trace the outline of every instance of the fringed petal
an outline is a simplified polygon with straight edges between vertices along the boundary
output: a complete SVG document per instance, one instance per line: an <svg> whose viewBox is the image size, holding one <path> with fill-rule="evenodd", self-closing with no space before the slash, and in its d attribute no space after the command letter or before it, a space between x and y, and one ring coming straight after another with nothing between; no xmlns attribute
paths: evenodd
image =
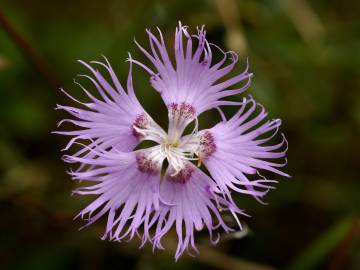
<svg viewBox="0 0 360 270"><path fill-rule="evenodd" d="M280 119L268 120L266 122L267 112L251 98L248 100L244 99L237 113L229 120L220 122L212 128L200 132L200 140L202 143L199 154L202 161L221 190L229 197L231 190L241 193L251 195L261 202L261 198L270 190L277 181L268 179L259 174L261 170L269 171L289 178L289 175L277 169L286 165L287 142L284 135L282 135L282 142L269 146L263 145L276 135L281 124ZM256 175L260 178L253 180L249 180L249 175ZM279 163L275 161L281 157L286 161ZM260 112L256 114L256 109L260 107Z"/></svg>
<svg viewBox="0 0 360 270"><path fill-rule="evenodd" d="M132 82L132 68L131 62L127 83L127 90L124 89L117 78L108 60L104 57L105 63L94 61L90 63L105 68L109 75L111 82L110 84L99 71L89 64L83 61L78 61L89 69L93 77L86 75L79 76L88 79L95 88L100 97L96 97L82 85L76 82L91 101L86 103L79 101L63 90L61 89L68 97L84 108L78 108L69 106L57 105L57 108L65 111L76 119L62 119L57 126L59 126L67 122L79 128L71 131L55 131L55 133L72 137L64 149L69 149L75 142L87 140L96 141L96 145L108 150L131 151L145 136L139 134L135 128L141 128L145 130L151 126L156 126L157 130L162 130L151 118L145 111L138 101L135 95ZM74 155L90 158L96 157L96 155L84 149L82 149ZM92 142L87 145L93 147Z"/></svg>
<svg viewBox="0 0 360 270"><path fill-rule="evenodd" d="M154 215L152 223L156 223L155 235L153 243L154 247L162 249L161 238L174 226L178 237L178 242L175 257L176 261L186 250L190 255L192 251L199 253L195 243L195 231L199 231L206 227L209 233L211 243L216 243L219 239L213 239L214 227L212 214L218 223L217 227L221 227L226 232L233 231L224 222L219 212L220 210L230 210L238 214L244 214L241 210L237 208L231 203L225 200L216 193L214 183L208 176L189 162L188 162L185 168L175 176L172 169L168 169L166 178L160 188L161 197L172 205L165 205L161 203L159 211Z"/></svg>
<svg viewBox="0 0 360 270"><path fill-rule="evenodd" d="M251 79L253 74L249 72L247 63L245 70L238 75L224 80L220 80L232 71L238 60L238 56L233 52L224 52L215 45L210 43L206 39L206 32L203 26L197 29L197 34L193 35L188 34L187 27L180 23L175 31L174 48L175 61L171 60L169 54L164 42L161 31L158 28L158 37L149 30L146 31L149 38L150 50L148 51L136 42L136 44L152 64L154 68L149 67L144 64L130 58L129 61L136 63L146 70L151 76L150 83L161 95L166 105L175 104L188 104L194 108L197 116L203 112L221 105L236 105L237 103L218 102L223 98L244 92L250 85ZM212 47L218 48L224 57L218 62L214 61L213 56ZM237 84L245 82L242 87L236 87ZM231 63L226 63L228 59Z"/></svg>
<svg viewBox="0 0 360 270"><path fill-rule="evenodd" d="M64 160L71 163L77 162L83 164L96 166L96 168L70 173L75 180L84 181L92 181L93 184L89 186L83 186L75 190L73 194L84 195L95 195L98 197L80 212L77 217L87 221L85 227L95 222L103 216L107 215L107 223L106 230L102 238L114 241L120 241L126 237L132 239L136 234L141 237L142 245L151 240L149 223L154 212L158 211L160 196L159 192L160 178L160 168L156 171L144 171L139 162L138 154L133 152L127 153L115 153L104 151L96 153L97 158L80 157L74 156L64 156Z"/></svg>

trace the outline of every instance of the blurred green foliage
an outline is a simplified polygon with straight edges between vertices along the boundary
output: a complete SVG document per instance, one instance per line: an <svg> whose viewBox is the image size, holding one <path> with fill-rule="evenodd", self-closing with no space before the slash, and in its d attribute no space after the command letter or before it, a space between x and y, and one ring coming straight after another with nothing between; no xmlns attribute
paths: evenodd
<svg viewBox="0 0 360 270"><path fill-rule="evenodd" d="M128 66L125 62L128 51L138 58L144 60L133 43L134 36L142 44L146 43L145 28L159 26L170 43L178 19L188 25L193 32L198 25L206 24L209 39L224 48L240 51L241 64L249 56L251 70L255 73L253 84L248 92L268 109L271 117L283 119L282 131L286 134L290 145L287 171L293 176L291 180L283 180L267 198L269 205L263 206L246 197L238 197L239 205L254 217L244 220L253 233L242 239L231 239L223 242L214 249L231 257L283 269L331 269L334 258L342 259L341 269L360 269L359 233L348 240L349 226L360 217L359 153L360 107L360 68L359 1L325 1L286 0L266 1L242 0L152 1L80 0L76 1L2 0L0 8L16 29L46 60L63 87L78 97L82 97L80 90L73 83L73 77L86 71L75 60L97 60L106 55L122 80L126 79ZM218 269L205 260L183 258L176 265L167 252L157 252L154 256L148 249L140 250L128 243L109 243L99 240L104 224L99 224L79 232L80 222L71 219L91 198L70 197L73 184L65 172L67 168L60 159L60 148L65 145L65 139L50 134L64 114L54 110L55 104L69 102L37 72L6 33L0 29L0 216L0 269L149 269ZM159 112L160 98L150 87L146 73L135 67L134 80L136 92L148 111L162 124L166 124L166 115ZM233 32L246 43L245 49L231 44ZM206 126L210 124L216 113L202 116ZM344 241L354 242L348 252L343 252ZM236 12L228 8L230 4L236 6ZM237 72L244 67L239 64Z"/></svg>

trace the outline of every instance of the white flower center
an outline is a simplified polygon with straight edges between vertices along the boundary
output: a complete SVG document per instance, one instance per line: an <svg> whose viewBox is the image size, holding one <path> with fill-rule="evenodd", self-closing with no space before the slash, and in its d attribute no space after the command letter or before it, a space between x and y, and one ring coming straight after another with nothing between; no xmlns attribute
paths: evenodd
<svg viewBox="0 0 360 270"><path fill-rule="evenodd" d="M134 136L138 137L140 141L149 140L157 142L159 144L150 148L138 150L141 154L141 158L138 159L138 164L141 171L148 171L149 162L152 162L151 167L152 171L156 166L160 172L164 160L167 160L172 172L171 176L174 176L181 172L189 161L199 160L200 138L198 131L198 122L193 109L190 105L183 103L181 104L169 104L169 131L167 133L158 125L152 120L150 116L143 114L137 117L133 126L133 132ZM185 127L195 119L195 126L192 132L188 135L182 137Z"/></svg>
<svg viewBox="0 0 360 270"><path fill-rule="evenodd" d="M174 170L173 176L177 174L184 168L185 168L186 162L190 160L198 160L198 159L195 155L197 151L197 148L195 147L188 149L186 147L182 147L180 143L178 142L174 142L176 143L165 143L161 144L161 150L163 154L166 158L168 162L170 167Z"/></svg>

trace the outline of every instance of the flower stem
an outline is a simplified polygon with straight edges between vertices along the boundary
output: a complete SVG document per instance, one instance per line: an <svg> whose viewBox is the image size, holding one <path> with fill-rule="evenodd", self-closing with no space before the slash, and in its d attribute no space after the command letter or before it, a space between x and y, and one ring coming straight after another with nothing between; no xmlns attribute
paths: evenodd
<svg viewBox="0 0 360 270"><path fill-rule="evenodd" d="M57 89L61 85L58 79L45 60L34 48L16 29L11 22L0 9L0 26L22 53L25 58L38 72L46 81L52 88Z"/></svg>

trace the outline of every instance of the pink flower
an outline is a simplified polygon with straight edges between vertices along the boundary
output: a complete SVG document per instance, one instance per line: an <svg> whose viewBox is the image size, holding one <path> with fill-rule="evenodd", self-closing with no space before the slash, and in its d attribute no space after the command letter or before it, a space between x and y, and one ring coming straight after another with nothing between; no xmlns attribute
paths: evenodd
<svg viewBox="0 0 360 270"><path fill-rule="evenodd" d="M224 100L224 98L242 93L249 87L252 75L247 68L240 74L224 80L224 76L232 71L238 59L234 52L224 52L206 40L204 27L198 29L197 35L190 35L180 22L175 34L174 61L169 55L159 29L159 38L149 31L150 52L136 44L151 62L151 67L129 57L130 67L126 91L120 84L109 63L92 62L103 67L110 74L111 82L105 80L101 73L88 64L81 62L90 70L94 77L85 76L91 81L101 98L96 97L80 85L91 101L85 104L69 96L84 108L58 105L77 119L64 119L60 123L69 122L77 126L77 130L56 132L72 137L64 149L68 150L74 143L81 146L74 154L63 156L66 162L79 164L78 170L69 172L73 179L88 182L88 186L78 188L74 193L82 195L97 195L96 199L77 215L91 224L107 214L107 225L103 239L120 241L127 237L131 239L136 235L140 237L143 245L148 241L156 248L163 248L161 238L174 227L179 238L175 258L179 258L185 250L198 252L195 241L195 232L206 228L214 245L219 238L219 229L228 232L234 230L226 225L220 213L231 213L237 221L245 213L235 205L231 195L238 193L249 194L261 202L262 197L271 189L276 181L267 179L258 172L263 170L286 176L279 168L286 165L275 160L286 156L287 144L284 135L282 142L272 145L266 145L277 133L281 120L264 121L267 115L264 109L251 98L238 102ZM169 126L167 131L158 125L141 106L134 93L132 82L132 63L138 64L150 74L150 83L161 95L168 109ZM198 131L198 115L213 108L219 109L223 121L209 129ZM219 106L239 106L239 111L228 121ZM135 149L141 141L153 141L157 145L144 149ZM224 57L216 63L212 56L212 48L220 50ZM189 134L184 134L185 127L194 122L194 130ZM207 168L209 175L201 170L202 164ZM261 108L260 112L256 113L257 108Z"/></svg>

